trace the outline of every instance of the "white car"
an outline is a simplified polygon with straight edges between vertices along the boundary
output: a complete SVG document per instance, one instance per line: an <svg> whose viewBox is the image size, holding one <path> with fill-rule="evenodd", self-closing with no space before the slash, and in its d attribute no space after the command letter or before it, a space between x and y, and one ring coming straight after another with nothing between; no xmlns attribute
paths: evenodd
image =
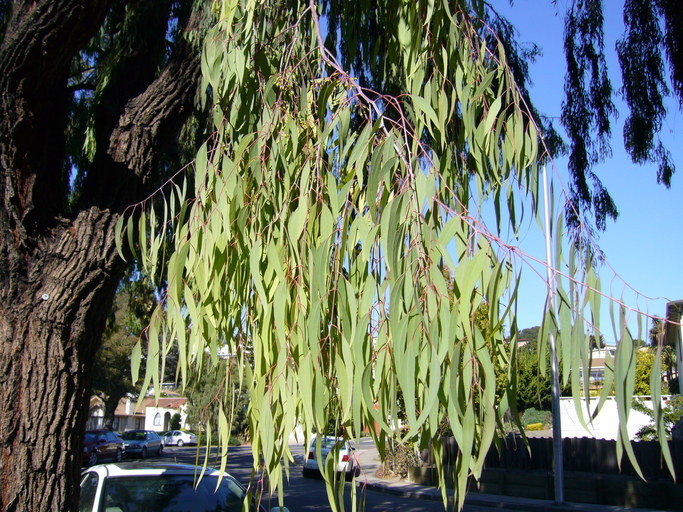
<svg viewBox="0 0 683 512"><path fill-rule="evenodd" d="M178 464L158 463L128 463L96 465L82 472L79 512L135 512L139 511L160 512L178 512L191 510L195 512L242 512L247 490L228 474L224 472L218 485L220 471L208 467L200 481L197 480L202 468L198 466ZM254 505L251 512L266 512L262 508ZM270 511L288 512L286 508L280 509L275 508Z"/></svg>
<svg viewBox="0 0 683 512"><path fill-rule="evenodd" d="M316 448L316 443L321 443L320 448L324 467L326 459L331 452L336 454L336 471L340 473L345 473L351 477L355 471L355 464L353 454L353 449L349 442L333 436L315 436L309 448L305 459L303 469L303 476L308 477L320 471L320 466L317 459Z"/></svg>
<svg viewBox="0 0 683 512"><path fill-rule="evenodd" d="M173 430L165 433L161 436L163 441L164 446L175 445L179 447L186 445L196 445L198 441L197 437L194 433L178 430Z"/></svg>

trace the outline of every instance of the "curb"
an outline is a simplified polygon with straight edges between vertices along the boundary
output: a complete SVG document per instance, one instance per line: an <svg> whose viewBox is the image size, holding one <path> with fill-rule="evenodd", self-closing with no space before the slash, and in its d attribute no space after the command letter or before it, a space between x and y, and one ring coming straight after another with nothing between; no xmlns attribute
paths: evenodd
<svg viewBox="0 0 683 512"><path fill-rule="evenodd" d="M416 484L402 484L393 486L384 482L376 481L357 481L356 486L369 489L379 492L408 498L435 501L440 501L442 500L440 492L434 488L411 489L407 486ZM449 493L449 500L453 496Z"/></svg>
<svg viewBox="0 0 683 512"><path fill-rule="evenodd" d="M465 505L512 510L518 510L526 512L544 512L548 511L561 512L620 512L624 511L637 512L662 512L654 509L591 504L585 503L567 502L560 504L547 500L487 494L472 492L466 496ZM383 493L407 498L434 501L442 501L441 493L435 488L408 483L398 483L392 486L392 483L379 480L371 481L356 481L357 486ZM451 502L454 494L448 490L448 497Z"/></svg>

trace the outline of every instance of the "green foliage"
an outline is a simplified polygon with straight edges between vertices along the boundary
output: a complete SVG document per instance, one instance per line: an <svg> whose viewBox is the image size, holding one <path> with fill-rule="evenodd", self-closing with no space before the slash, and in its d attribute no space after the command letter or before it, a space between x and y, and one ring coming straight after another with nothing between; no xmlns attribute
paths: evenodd
<svg viewBox="0 0 683 512"><path fill-rule="evenodd" d="M157 386L161 356L177 345L182 382L217 378L195 413L204 412L207 440L227 447L235 415L234 392L248 386L248 421L255 465L263 464L272 491L281 485L291 457L287 441L297 423L303 427L306 442L333 423L346 439L360 436L366 424L378 424L379 434L372 432L382 455L391 443L434 447L438 462L443 421L447 422L459 448L454 474L457 505L463 505L469 475L479 478L486 455L509 408L516 417L518 347L502 331L515 310L519 275L514 270L515 255L476 216L487 202L495 208L497 232L518 229L522 213L538 206L538 163L544 159L538 129L517 88L503 49L479 19L482 3L415 2L398 5L388 1L357 5L359 19L379 18L382 30L366 31L376 57L356 70L375 84L372 92L336 59L337 45L323 40L315 3L234 1L217 5L217 20L204 41L202 99L213 112L213 132L199 150L194 163L193 186L178 184L164 190L163 216L148 207L119 222L116 239L140 250L140 258L150 276L167 268L165 302L154 311L148 332L148 354L142 387ZM556 266L573 279L556 279L557 307L547 308L537 348L541 375L546 375L548 336L556 335L564 385L580 396L579 366L586 376L591 352L584 315L600 311L600 284L589 254L563 250L563 223L556 230ZM633 378L631 339L622 310L615 376L622 423L628 417ZM344 508L331 471L324 472L333 511ZM220 370L218 351L225 343L233 357L234 371ZM344 42L358 34L356 25L332 21ZM174 233L174 246L165 265L161 248L168 231ZM624 426L617 447L632 455ZM406 430L395 429L400 410L405 412ZM136 376L142 350L136 350L133 361ZM534 207L521 208L527 198Z"/></svg>
<svg viewBox="0 0 683 512"><path fill-rule="evenodd" d="M655 358L655 354L651 349L643 348L636 351L634 391L634 395L645 396L650 395L650 379Z"/></svg>
<svg viewBox="0 0 683 512"><path fill-rule="evenodd" d="M96 355L92 389L105 403L105 424L111 428L113 423L115 409L120 399L128 394L137 392L137 386L131 381L130 362L130 355L134 347L139 341L143 329L149 322L151 313L158 304L149 283L138 275L132 273L125 276L118 288L113 307L108 319L101 346Z"/></svg>
<svg viewBox="0 0 683 512"><path fill-rule="evenodd" d="M540 329L540 326L536 326L529 328L525 328L517 332L517 342L521 344L528 344L526 343L536 344L537 342Z"/></svg>
<svg viewBox="0 0 683 512"><path fill-rule="evenodd" d="M425 10L406 3L382 37L389 46L385 81L407 93L375 101L335 62L317 37L318 15L295 2L276 8L239 3L225 9L206 40L202 60L204 86L211 87L216 133L197 153L193 203L184 203L185 191L179 186L165 208L174 223L176 247L168 262L166 305L155 313L149 331L149 354L164 352L164 344L176 338L180 351L180 374L203 367L206 346L212 360L219 340L226 339L242 373L250 373L249 414L255 461L263 460L273 488L282 482L282 459L290 459L286 441L297 421L303 425L307 439L335 416L348 437L360 435L363 425L378 421L382 439L396 434L387 419L397 417L397 396L402 395L409 427L402 442L433 438L442 417L448 417L462 454L458 463L458 497L462 503L468 473L478 476L506 405L496 406L495 362L507 369L509 356L502 332L506 314L498 305L516 277L486 237L477 232L464 205L487 199L513 210L515 201L504 200L495 192L510 179L535 196L538 132L524 111L500 47L489 47L478 35L476 22L440 3ZM150 213L141 215L137 226L120 224L120 237L139 237L145 264L153 275L157 244L157 221ZM228 442L229 422L222 406L217 411L220 443ZM483 332L474 317L481 304L489 304L487 329ZM442 272L444 266L454 271L455 288L450 299ZM154 381L158 357L148 357L145 385ZM260 49L260 42L278 40L278 46ZM247 359L247 346L253 350L253 368ZM511 401L509 389L501 402Z"/></svg>
<svg viewBox="0 0 683 512"><path fill-rule="evenodd" d="M657 180L669 187L675 167L670 154L655 136L661 130L666 111L663 100L670 92L667 85L663 55L669 53L670 59L674 53L673 46L667 49L661 23L662 18L672 15L671 11L663 6L666 2L656 2L640 0L634 0L625 5L624 17L626 32L623 38L618 41L616 47L622 71L624 96L631 112L624 122L624 140L626 149L636 163L656 162L658 166ZM681 64L672 58L674 83L679 99L683 99L683 85ZM678 26L678 34L671 33L667 35L680 43L681 37L680 20L669 19L668 29Z"/></svg>
<svg viewBox="0 0 683 512"><path fill-rule="evenodd" d="M518 348L517 363L517 404L519 408L523 410L535 407L546 408L550 408L551 404L551 388L550 375L547 373L542 375L536 341Z"/></svg>
<svg viewBox="0 0 683 512"><path fill-rule="evenodd" d="M248 437L247 407L248 403L248 396L244 388L235 386L234 369L229 360L220 359L215 363L205 361L204 366L196 379L190 379L186 389L186 395L188 399L187 414L187 423L203 435L202 439L207 439L206 431L216 431L221 420L222 409L231 415L231 425L230 434L232 438L244 440ZM241 440L237 442L233 440L229 444L241 444Z"/></svg>
<svg viewBox="0 0 683 512"><path fill-rule="evenodd" d="M683 418L683 396L677 395L669 399L662 412L662 420L666 434L665 439L669 438L673 427ZM659 435L658 430L654 416L653 410L646 406L641 399L635 399L633 403L633 408L638 411L650 417L651 421L648 425L643 426L636 434L636 438L640 440L655 440L659 439Z"/></svg>
<svg viewBox="0 0 683 512"><path fill-rule="evenodd" d="M169 429L172 430L177 430L181 429L182 425L181 424L181 417L180 413L175 412L177 413L174 413L170 420L169 425Z"/></svg>
<svg viewBox="0 0 683 512"><path fill-rule="evenodd" d="M521 422L527 429L534 430L539 430L550 427L552 424L552 412L545 410L538 410L532 407L524 411ZM534 424L542 426L539 428L529 428Z"/></svg>

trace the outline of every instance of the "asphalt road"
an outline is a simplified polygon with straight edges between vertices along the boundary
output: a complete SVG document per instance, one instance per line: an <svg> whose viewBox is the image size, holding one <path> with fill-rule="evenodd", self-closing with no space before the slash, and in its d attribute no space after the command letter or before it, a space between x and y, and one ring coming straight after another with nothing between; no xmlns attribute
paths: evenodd
<svg viewBox="0 0 683 512"><path fill-rule="evenodd" d="M290 467L290 479L285 485L285 506L292 512L330 511L324 480L320 478L306 478L302 476L303 447L298 447L292 450L295 457L295 464ZM357 492L357 500L365 499L365 510L369 512L444 512L443 504L439 501L403 497L371 489L364 489L359 486ZM252 459L250 446L230 447L228 458L227 471L244 484L248 483L251 475ZM203 464L206 449L201 449L198 456L196 447L181 447L166 447L161 457L151 457L147 460L159 460L193 464ZM465 506L465 512L505 512L504 508ZM347 510L351 510L351 483L346 483L345 488L345 501ZM266 509L277 506L277 497L269 503L263 503ZM210 454L210 465L216 464L215 448Z"/></svg>

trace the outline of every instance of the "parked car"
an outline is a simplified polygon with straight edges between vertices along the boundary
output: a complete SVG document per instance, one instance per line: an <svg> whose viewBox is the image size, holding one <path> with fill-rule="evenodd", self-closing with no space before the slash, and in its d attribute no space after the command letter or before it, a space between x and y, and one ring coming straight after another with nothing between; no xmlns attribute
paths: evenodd
<svg viewBox="0 0 683 512"><path fill-rule="evenodd" d="M90 430L85 433L83 448L83 462L89 466L92 466L103 460L112 460L116 462L121 461L124 453L124 448L122 439L115 433L107 430Z"/></svg>
<svg viewBox="0 0 683 512"><path fill-rule="evenodd" d="M167 432L162 435L162 439L165 446L174 445L181 447L186 444L191 445L196 445L198 441L197 436L193 433L185 431L177 430L173 430Z"/></svg>
<svg viewBox="0 0 683 512"><path fill-rule="evenodd" d="M197 466L180 464L128 462L119 464L107 464L95 466L82 471L79 512L135 512L139 511L162 512L176 512L192 510L194 512L242 512L246 489L230 475L208 467L200 480L196 481L203 468ZM255 504L251 507L253 512L266 512L263 508ZM288 512L288 510L274 508L271 512Z"/></svg>
<svg viewBox="0 0 683 512"><path fill-rule="evenodd" d="M126 456L133 455L138 455L143 458L150 454L162 455L163 445L161 438L157 432L146 430L132 430L127 431L122 434L124 450Z"/></svg>
<svg viewBox="0 0 683 512"><path fill-rule="evenodd" d="M337 437L329 436L315 436L309 448L307 456L304 461L303 472L303 477L308 477L320 471L320 466L317 459L316 448L316 443L321 443L322 466L324 467L326 459L331 452L336 454L337 459L336 466L336 471L351 476L355 470L355 466L353 454L353 449L349 442Z"/></svg>

